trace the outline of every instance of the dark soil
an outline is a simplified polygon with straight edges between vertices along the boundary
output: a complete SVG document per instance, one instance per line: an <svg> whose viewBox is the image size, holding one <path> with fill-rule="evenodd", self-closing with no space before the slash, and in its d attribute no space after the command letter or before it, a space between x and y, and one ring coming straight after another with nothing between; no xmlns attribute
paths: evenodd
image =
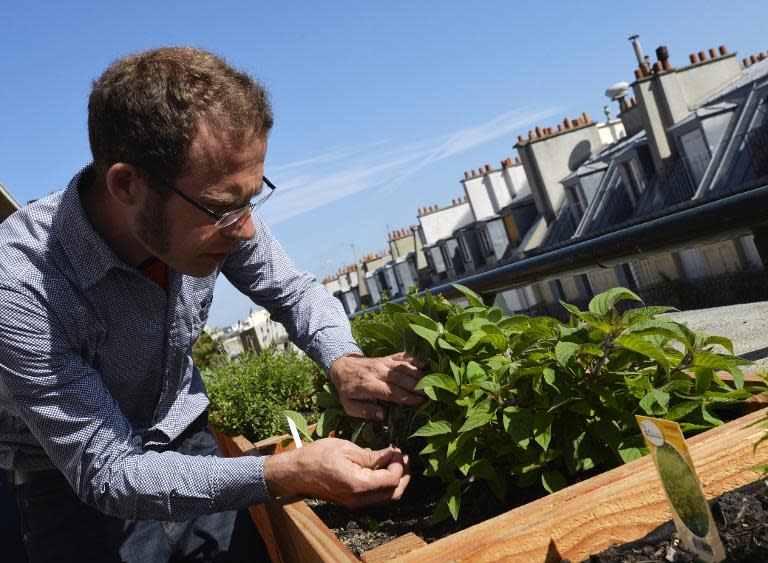
<svg viewBox="0 0 768 563"><path fill-rule="evenodd" d="M748 562L763 563L768 562L768 481L761 480L727 493L709 502L729 562ZM675 531L674 523L669 521L639 540L623 545L611 548L586 560L590 563L686 563L700 560L680 542Z"/></svg>
<svg viewBox="0 0 768 563"><path fill-rule="evenodd" d="M510 487L507 500L502 503L481 483L476 484L463 497L458 522L450 518L431 526L428 520L444 490L439 480L414 475L402 499L396 503L375 507L367 507L357 512L314 499L306 501L325 524L337 535L344 545L358 557L364 552L410 532L415 533L428 543L449 535L543 496L543 489L517 489Z"/></svg>

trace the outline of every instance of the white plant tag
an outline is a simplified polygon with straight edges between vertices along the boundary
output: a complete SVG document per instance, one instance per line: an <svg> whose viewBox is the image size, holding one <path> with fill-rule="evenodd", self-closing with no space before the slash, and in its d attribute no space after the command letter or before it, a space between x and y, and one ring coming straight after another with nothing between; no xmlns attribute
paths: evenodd
<svg viewBox="0 0 768 563"><path fill-rule="evenodd" d="M299 434L298 429L294 421L290 417L286 417L288 421L289 428L294 441L297 448L301 448L303 445Z"/></svg>

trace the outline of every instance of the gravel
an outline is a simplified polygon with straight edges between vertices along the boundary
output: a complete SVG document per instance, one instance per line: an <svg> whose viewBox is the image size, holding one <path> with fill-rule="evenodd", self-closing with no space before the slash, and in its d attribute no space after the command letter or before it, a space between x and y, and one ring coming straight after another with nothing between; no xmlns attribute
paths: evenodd
<svg viewBox="0 0 768 563"><path fill-rule="evenodd" d="M664 315L676 321L687 324L692 330L699 330L714 335L725 336L733 341L735 354L739 355L756 362L755 367L749 368L749 372L768 370L768 301L686 311Z"/></svg>

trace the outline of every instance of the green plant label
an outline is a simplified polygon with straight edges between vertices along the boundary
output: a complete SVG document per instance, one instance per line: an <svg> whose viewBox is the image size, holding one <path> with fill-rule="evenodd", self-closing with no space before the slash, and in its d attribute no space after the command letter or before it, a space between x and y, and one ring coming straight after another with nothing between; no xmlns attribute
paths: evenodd
<svg viewBox="0 0 768 563"><path fill-rule="evenodd" d="M680 427L676 422L636 415L636 417L649 451L654 459L661 483L671 507L676 527L681 540L704 561L717 562L725 560L725 552L702 487L696 472Z"/></svg>

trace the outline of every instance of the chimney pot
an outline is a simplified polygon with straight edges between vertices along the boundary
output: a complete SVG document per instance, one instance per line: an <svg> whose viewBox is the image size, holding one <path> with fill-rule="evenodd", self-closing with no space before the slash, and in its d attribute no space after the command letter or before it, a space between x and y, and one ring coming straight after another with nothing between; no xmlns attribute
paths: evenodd
<svg viewBox="0 0 768 563"><path fill-rule="evenodd" d="M727 46L723 45L720 45L718 49L721 56L725 56L728 54L728 50Z"/></svg>
<svg viewBox="0 0 768 563"><path fill-rule="evenodd" d="M711 59L716 59L718 56L717 52L715 48L710 48L709 51L709 55Z"/></svg>
<svg viewBox="0 0 768 563"><path fill-rule="evenodd" d="M751 64L754 64L758 62L758 58L756 55L752 55L751 54L750 59Z"/></svg>
<svg viewBox="0 0 768 563"><path fill-rule="evenodd" d="M700 61L701 62L705 62L707 59L707 55L705 51L700 51L698 54Z"/></svg>
<svg viewBox="0 0 768 563"><path fill-rule="evenodd" d="M533 140L535 137L534 131L533 130L529 130L528 136L529 140Z"/></svg>
<svg viewBox="0 0 768 563"><path fill-rule="evenodd" d="M502 160L500 163L500 164L502 168L506 168L508 164L508 161L506 160Z"/></svg>
<svg viewBox="0 0 768 563"><path fill-rule="evenodd" d="M699 56L695 53L691 53L689 56L689 57L691 64L696 64L699 62L698 57Z"/></svg>
<svg viewBox="0 0 768 563"><path fill-rule="evenodd" d="M583 119L585 124L589 124L591 123L591 119L589 113L587 112L583 112L582 115Z"/></svg>
<svg viewBox="0 0 768 563"><path fill-rule="evenodd" d="M562 124L558 124L557 126L558 132L562 132L564 129Z"/></svg>
<svg viewBox="0 0 768 563"><path fill-rule="evenodd" d="M760 57L761 59L762 60L766 58L768 58L768 51L761 53Z"/></svg>
<svg viewBox="0 0 768 563"><path fill-rule="evenodd" d="M548 127L547 130L547 135L552 135L553 133L553 129L550 127Z"/></svg>
<svg viewBox="0 0 768 563"><path fill-rule="evenodd" d="M663 68L661 63L657 61L653 65L653 70L654 74L657 74L661 72Z"/></svg>
<svg viewBox="0 0 768 563"><path fill-rule="evenodd" d="M469 172L465 170L464 173L464 177L465 179L469 178Z"/></svg>
<svg viewBox="0 0 768 563"><path fill-rule="evenodd" d="M491 165L487 163L486 165L485 163L485 170L486 172L490 172L491 170Z"/></svg>
<svg viewBox="0 0 768 563"><path fill-rule="evenodd" d="M572 123L570 119L571 118L566 117L563 122L564 126L566 129L570 129L572 127Z"/></svg>
<svg viewBox="0 0 768 563"><path fill-rule="evenodd" d="M635 69L634 71L634 75L636 80L641 80L643 77L642 71L639 69Z"/></svg>
<svg viewBox="0 0 768 563"><path fill-rule="evenodd" d="M662 64L663 68L664 71L668 71L672 70L672 66L669 60L665 60Z"/></svg>
<svg viewBox="0 0 768 563"><path fill-rule="evenodd" d="M749 57L745 57L742 61L744 67L746 67L750 65L750 61Z"/></svg>
<svg viewBox="0 0 768 563"><path fill-rule="evenodd" d="M537 137L542 137L543 135L543 131L541 127L540 126L536 126L535 130Z"/></svg>
<svg viewBox="0 0 768 563"><path fill-rule="evenodd" d="M472 177L475 177L476 175L476 170L474 169L472 169L471 174Z"/></svg>
<svg viewBox="0 0 768 563"><path fill-rule="evenodd" d="M525 140L524 136L522 135L518 135L518 141L519 143L523 143Z"/></svg>

